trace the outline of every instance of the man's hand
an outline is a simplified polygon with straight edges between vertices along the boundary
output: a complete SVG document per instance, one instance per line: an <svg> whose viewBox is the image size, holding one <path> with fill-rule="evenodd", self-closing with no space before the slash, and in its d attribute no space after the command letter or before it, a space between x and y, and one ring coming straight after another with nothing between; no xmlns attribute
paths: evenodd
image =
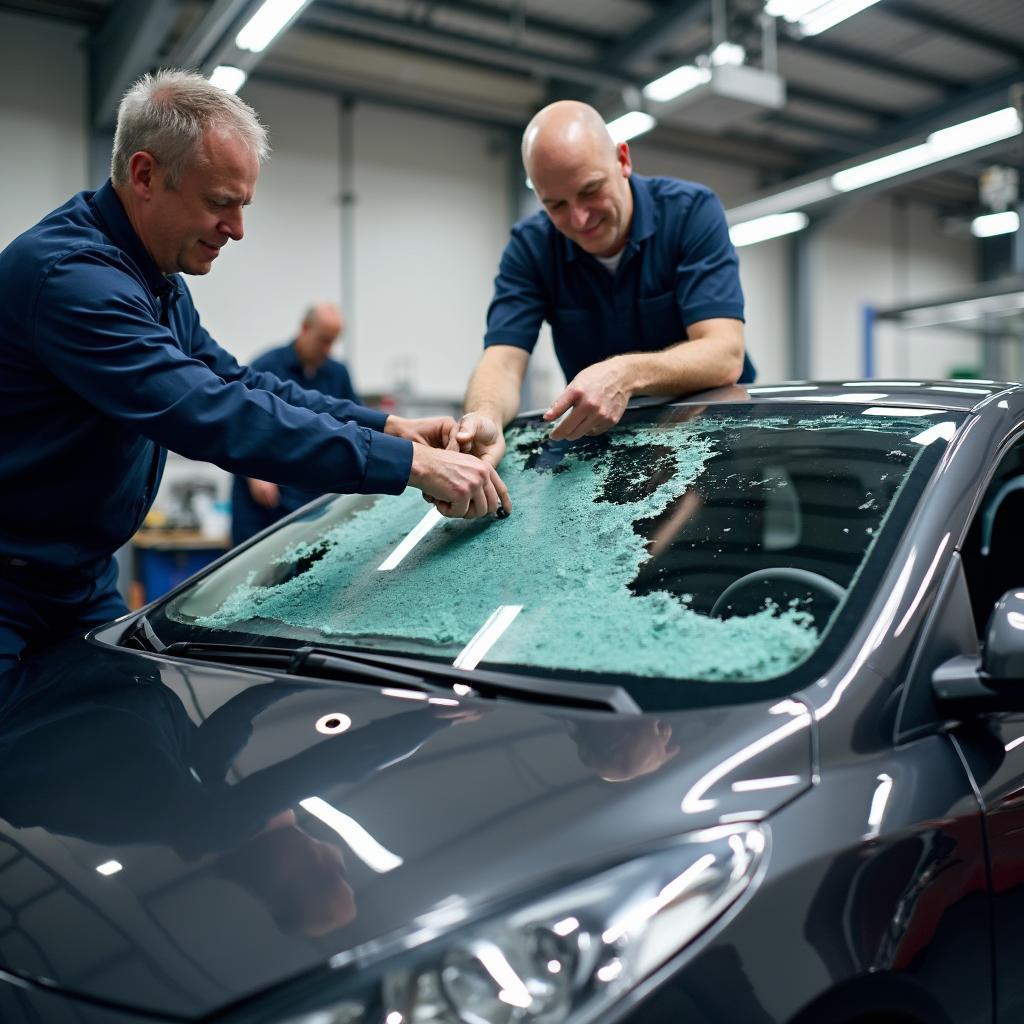
<svg viewBox="0 0 1024 1024"><path fill-rule="evenodd" d="M506 449L503 431L493 418L478 412L468 412L458 422L455 439L460 451L477 456L494 467L498 466L505 453Z"/></svg>
<svg viewBox="0 0 1024 1024"><path fill-rule="evenodd" d="M450 449L455 447L453 438L456 426L454 419L449 416L413 419L389 415L385 423L383 432L434 448Z"/></svg>
<svg viewBox="0 0 1024 1024"><path fill-rule="evenodd" d="M258 505L269 509L278 508L280 497L278 485L272 482L251 478L247 480L250 493L253 499Z"/></svg>
<svg viewBox="0 0 1024 1024"><path fill-rule="evenodd" d="M409 483L423 492L425 498L433 503L444 516L455 518L477 518L496 513L501 506L507 512L511 511L511 501L506 487L492 465L472 455L454 451L441 450L416 443L413 449L413 460Z"/></svg>
<svg viewBox="0 0 1024 1024"><path fill-rule="evenodd" d="M601 434L619 422L627 406L631 393L627 378L625 361L618 357L614 357L590 366L578 373L545 413L543 419L548 422L555 420L571 409L565 420L552 431L550 437L555 440L576 440L585 436Z"/></svg>

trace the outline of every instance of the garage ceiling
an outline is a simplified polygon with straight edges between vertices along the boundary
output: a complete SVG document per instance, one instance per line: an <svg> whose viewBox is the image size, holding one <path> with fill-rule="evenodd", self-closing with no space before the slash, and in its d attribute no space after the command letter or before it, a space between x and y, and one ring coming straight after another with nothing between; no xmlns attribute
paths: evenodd
<svg viewBox="0 0 1024 1024"><path fill-rule="evenodd" d="M712 49L714 40L711 0L314 0L265 55L253 78L328 89L350 96L400 104L518 130L535 110L555 97L588 99L610 118L649 80ZM1024 82L1024 25L1020 0L883 0L818 36L797 38L780 19L776 42L778 70L787 85L787 104L716 132L697 126L685 108L662 117L649 138L653 144L755 167L765 188L918 136L921 132L1007 105L1013 83ZM40 0L0 0L0 8L77 22L88 27L104 67L117 69L109 84L118 92L139 72L185 54L200 63L247 17L247 5L239 0ZM895 189L953 214L977 204L977 173L994 159L987 154ZM746 48L748 62L759 66L765 58L760 0L724 0L724 37ZM1020 142L998 156L1002 162L1021 163ZM138 18L139 7L149 8L149 17Z"/></svg>

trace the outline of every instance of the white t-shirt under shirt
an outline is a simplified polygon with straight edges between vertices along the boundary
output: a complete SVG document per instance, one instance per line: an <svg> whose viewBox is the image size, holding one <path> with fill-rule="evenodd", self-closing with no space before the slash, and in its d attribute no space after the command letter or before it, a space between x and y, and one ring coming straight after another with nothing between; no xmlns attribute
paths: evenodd
<svg viewBox="0 0 1024 1024"><path fill-rule="evenodd" d="M611 274L614 275L619 264L625 252L625 245L619 252L609 257L603 257L595 255L595 259Z"/></svg>

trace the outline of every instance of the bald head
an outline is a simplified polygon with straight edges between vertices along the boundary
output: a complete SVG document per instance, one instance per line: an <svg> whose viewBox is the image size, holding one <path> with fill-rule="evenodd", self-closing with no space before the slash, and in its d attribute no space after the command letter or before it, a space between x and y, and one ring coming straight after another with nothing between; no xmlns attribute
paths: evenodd
<svg viewBox="0 0 1024 1024"><path fill-rule="evenodd" d="M524 132L522 142L522 156L524 167L529 175L531 163L536 159L546 160L564 158L583 149L591 149L611 160L615 160L615 146L607 130L604 120L595 108L578 101L565 100L553 103L543 108L532 118Z"/></svg>
<svg viewBox="0 0 1024 1024"><path fill-rule="evenodd" d="M633 205L628 179L632 170L628 145L614 143L600 114L592 106L576 101L559 101L544 108L535 115L524 132L522 143L523 165L535 191L556 229L591 254L600 257L613 256L625 246L631 225Z"/></svg>
<svg viewBox="0 0 1024 1024"><path fill-rule="evenodd" d="M300 331L295 344L296 352L305 369L311 375L324 364L329 357L331 347L344 328L344 319L337 306L329 302L318 302L309 308L304 315Z"/></svg>

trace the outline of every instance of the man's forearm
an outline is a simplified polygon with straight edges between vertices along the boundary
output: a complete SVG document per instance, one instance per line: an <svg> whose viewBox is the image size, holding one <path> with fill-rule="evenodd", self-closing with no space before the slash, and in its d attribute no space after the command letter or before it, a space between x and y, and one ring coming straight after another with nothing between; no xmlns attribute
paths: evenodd
<svg viewBox="0 0 1024 1024"><path fill-rule="evenodd" d="M521 392L521 378L516 369L482 361L475 370L468 385L464 401L465 412L478 412L488 417L503 427L513 419L518 411Z"/></svg>
<svg viewBox="0 0 1024 1024"><path fill-rule="evenodd" d="M743 345L730 338L709 336L680 343L658 352L634 353L613 357L611 361L620 361L630 394L669 395L684 394L734 384L739 379L743 365Z"/></svg>

